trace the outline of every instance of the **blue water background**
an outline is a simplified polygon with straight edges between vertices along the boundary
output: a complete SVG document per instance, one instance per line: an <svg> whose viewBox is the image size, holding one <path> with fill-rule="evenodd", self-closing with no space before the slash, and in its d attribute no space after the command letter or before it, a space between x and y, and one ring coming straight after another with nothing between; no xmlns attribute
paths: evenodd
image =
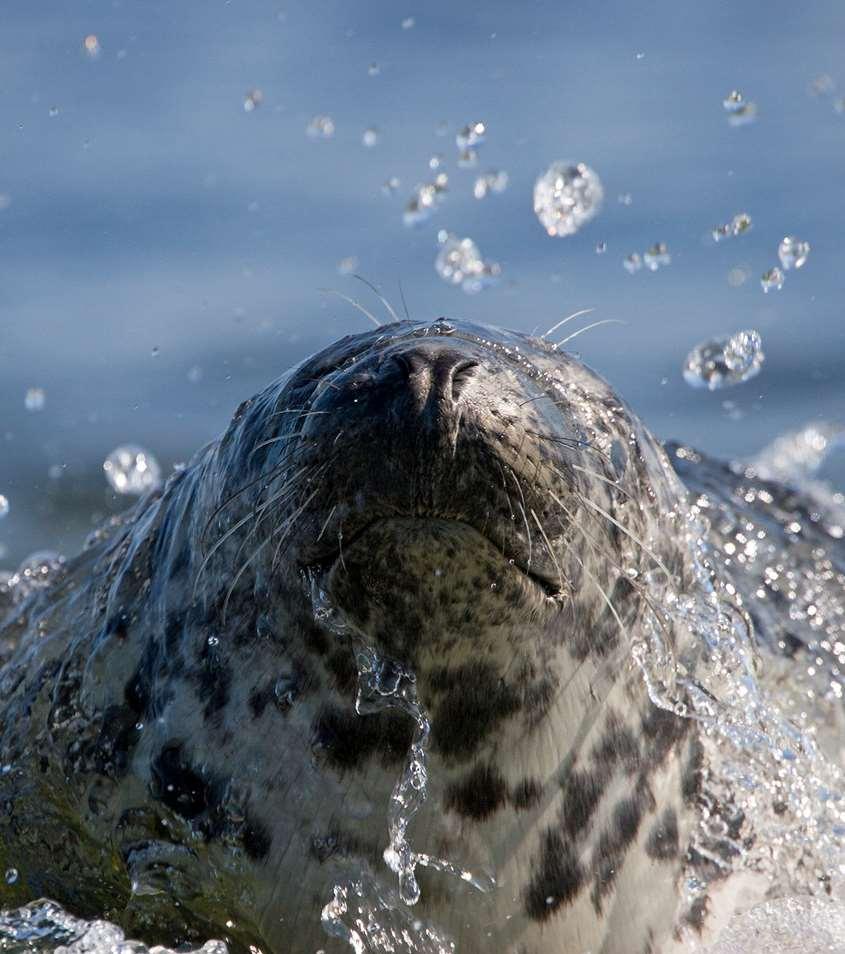
<svg viewBox="0 0 845 954"><path fill-rule="evenodd" d="M453 315L524 330L544 329L576 308L628 323L597 328L576 342L585 360L605 374L661 437L677 437L724 456L750 453L784 430L819 416L845 421L845 241L845 119L832 105L845 91L845 6L840 2L521 2L264 2L260 0L38 0L5 0L0 21L0 191L10 202L0 213L0 486L12 508L0 525L1 567L10 568L36 547L74 553L94 521L124 505L107 490L101 461L117 443L132 441L153 450L167 470L221 431L236 405L302 356L368 324L349 306L318 291L329 286L380 308L364 287L336 269L350 255L398 307L400 280L413 317ZM549 239L531 211L533 179L554 159L584 160L600 174L607 194L602 214L573 238ZM688 388L679 373L687 349L711 335L752 327L762 332L767 360L762 375L737 389L710 394ZM446 285L432 268L439 228L470 236L504 269L499 286L472 297ZM402 226L402 207L435 152L445 155L451 190L439 213L416 231ZM810 260L778 293L763 295L758 280L787 232L811 242ZM456 169L455 131L474 119L489 126L478 170ZM655 273L626 274L621 259L658 241L669 244L673 264ZM721 100L734 87L758 104L759 120L743 129L729 127ZM750 234L715 246L705 241L710 229L742 210L755 222ZM510 188L481 202L472 197L474 175L489 168L507 169ZM328 142L308 139L304 127L318 112L333 116L337 132ZM807 86L826 72L840 85L834 96L812 97ZM34 385L46 390L46 409L27 413L23 394ZM362 130L375 124L382 134L375 149L361 145ZM246 113L243 97L256 86L265 96L259 108ZM86 34L97 34L102 54L93 60L82 49ZM732 288L726 275L735 266L747 266L750 279ZM390 175L403 182L393 199L380 192ZM187 380L193 366L202 368L201 382Z"/></svg>

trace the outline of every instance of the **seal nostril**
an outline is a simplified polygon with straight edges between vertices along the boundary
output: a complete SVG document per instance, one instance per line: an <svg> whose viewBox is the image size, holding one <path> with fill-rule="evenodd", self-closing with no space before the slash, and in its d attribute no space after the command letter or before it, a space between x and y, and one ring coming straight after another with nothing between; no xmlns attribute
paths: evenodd
<svg viewBox="0 0 845 954"><path fill-rule="evenodd" d="M472 360L468 360L460 363L454 369L451 380L453 400L457 400L467 384L474 375L476 370L479 366L479 362Z"/></svg>
<svg viewBox="0 0 845 954"><path fill-rule="evenodd" d="M406 377L410 377L418 373L427 366L427 362L421 358L421 356L415 352L398 352L391 355L391 359L399 368Z"/></svg>

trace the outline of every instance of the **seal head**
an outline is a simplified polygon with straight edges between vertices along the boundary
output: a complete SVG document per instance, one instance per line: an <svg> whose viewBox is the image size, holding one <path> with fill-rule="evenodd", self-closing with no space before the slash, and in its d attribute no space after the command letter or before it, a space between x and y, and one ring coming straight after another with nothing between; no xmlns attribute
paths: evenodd
<svg viewBox="0 0 845 954"><path fill-rule="evenodd" d="M82 913L107 911L148 938L174 940L221 933L234 945L272 951L330 949L355 920L388 932L397 950L433 950L431 938L450 938L463 953L488 950L490 930L503 951L658 951L672 931L698 762L690 723L652 704L633 652L653 619L648 600L692 584L691 560L677 533L679 490L661 449L610 387L580 362L539 339L441 319L435 323L402 322L341 340L242 405L224 436L82 555L52 589L15 608L5 631L20 637L15 655L0 672L0 760L15 767L0 780L3 815L0 860L21 869L20 882L0 895L3 905L47 893ZM430 721L427 794L408 830L415 853L450 864L420 864L421 897L413 909L404 908L382 855L388 844L387 810L412 742L414 722L399 709L359 715L356 658L362 647L414 676L416 697ZM668 622L661 636L668 657L695 666L687 635ZM487 891L478 891L460 871L486 875ZM71 829L75 837L57 853L52 844Z"/></svg>

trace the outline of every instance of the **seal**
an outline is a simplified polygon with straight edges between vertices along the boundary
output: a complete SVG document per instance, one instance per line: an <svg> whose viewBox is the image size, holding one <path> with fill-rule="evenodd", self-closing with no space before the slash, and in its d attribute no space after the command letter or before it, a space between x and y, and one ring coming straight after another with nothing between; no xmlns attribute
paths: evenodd
<svg viewBox="0 0 845 954"><path fill-rule="evenodd" d="M12 646L0 674L0 866L18 874L0 886L3 908L46 895L83 916L107 916L148 941L178 943L215 935L237 950L288 952L362 950L373 936L408 951L498 951L630 954L665 951L678 930L679 887L700 777L700 747L691 721L653 703L634 652L654 622L654 598L694 586L694 566L678 531L680 487L659 444L601 377L544 339L443 319L399 322L334 343L240 406L224 435L92 541L53 581L8 611L0 645ZM388 814L403 812L401 779L419 724L400 706L361 706L362 657L410 682L427 726L424 799L413 805L404 871L419 879L418 898L383 860L401 841L389 833ZM659 637L667 655L693 672L696 652L688 631L667 616Z"/></svg>

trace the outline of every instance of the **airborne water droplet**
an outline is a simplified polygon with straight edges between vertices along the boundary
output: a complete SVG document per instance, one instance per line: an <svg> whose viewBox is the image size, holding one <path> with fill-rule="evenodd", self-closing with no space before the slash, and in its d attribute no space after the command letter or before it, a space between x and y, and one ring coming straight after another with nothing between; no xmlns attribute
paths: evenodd
<svg viewBox="0 0 845 954"><path fill-rule="evenodd" d="M698 345L688 354L684 364L683 375L688 384L694 387L712 390L744 382L757 375L761 369L764 359L761 338L757 330L743 330L731 336L719 337Z"/></svg>
<svg viewBox="0 0 845 954"><path fill-rule="evenodd" d="M603 199L603 189L597 174L583 162L575 164L558 161L552 164L545 173L536 180L534 190L534 212L550 236L564 236L573 234L598 213Z"/></svg>

